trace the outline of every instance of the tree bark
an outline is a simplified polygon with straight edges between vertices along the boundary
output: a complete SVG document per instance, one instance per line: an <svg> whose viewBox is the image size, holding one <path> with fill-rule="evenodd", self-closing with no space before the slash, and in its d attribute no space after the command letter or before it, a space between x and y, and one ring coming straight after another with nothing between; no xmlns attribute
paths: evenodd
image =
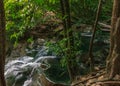
<svg viewBox="0 0 120 86"><path fill-rule="evenodd" d="M5 53L6 55L5 51L6 47L5 49L5 18L4 5L3 0L0 0L0 86L6 86L4 74L4 70L5 60Z"/></svg>
<svg viewBox="0 0 120 86"><path fill-rule="evenodd" d="M107 70L107 72L109 76L109 78L113 78L115 75L120 73L120 67L119 69L120 63L120 56L119 58L120 54L119 56L120 52L120 45L119 44L120 42L118 37L120 37L120 0L114 0L113 5L113 9L111 23L112 29L111 27L110 38L110 49L109 54L107 58L106 64Z"/></svg>
<svg viewBox="0 0 120 86"><path fill-rule="evenodd" d="M120 38L119 40L120 36L120 16L117 20L116 26L115 30L113 34L114 38L114 46L112 56L111 58L114 58L112 60L112 64L110 74L110 76L108 77L112 78L116 75L118 75L116 74L120 75Z"/></svg>

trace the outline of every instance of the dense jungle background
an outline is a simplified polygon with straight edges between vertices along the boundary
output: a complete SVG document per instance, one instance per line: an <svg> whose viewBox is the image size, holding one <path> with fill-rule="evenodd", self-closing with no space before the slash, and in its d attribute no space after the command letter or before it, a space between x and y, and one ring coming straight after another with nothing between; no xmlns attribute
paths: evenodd
<svg viewBox="0 0 120 86"><path fill-rule="evenodd" d="M1 0L0 3L0 57L1 55L0 62L0 86L120 86L120 58L119 60L120 52L120 43L119 39L120 35L120 0Z"/></svg>

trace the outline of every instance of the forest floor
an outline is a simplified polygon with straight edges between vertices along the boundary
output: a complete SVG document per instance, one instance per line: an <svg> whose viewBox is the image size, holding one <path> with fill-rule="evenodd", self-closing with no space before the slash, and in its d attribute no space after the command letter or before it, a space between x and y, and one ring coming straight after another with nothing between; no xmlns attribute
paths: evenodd
<svg viewBox="0 0 120 86"><path fill-rule="evenodd" d="M77 80L72 82L72 86L120 86L120 76L118 75L115 76L114 79L110 80L109 78L108 80L107 72L106 74L105 68L100 70L98 68L98 71L92 73L81 77L78 77Z"/></svg>

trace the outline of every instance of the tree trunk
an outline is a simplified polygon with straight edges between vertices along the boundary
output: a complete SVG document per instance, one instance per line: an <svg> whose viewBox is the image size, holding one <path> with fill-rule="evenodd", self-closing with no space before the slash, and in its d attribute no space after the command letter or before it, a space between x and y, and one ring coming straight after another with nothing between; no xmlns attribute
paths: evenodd
<svg viewBox="0 0 120 86"><path fill-rule="evenodd" d="M109 54L107 58L107 63L106 61L107 65L106 64L107 68L107 72L109 76L109 78L113 78L115 75L120 73L120 67L119 69L120 63L120 56L119 58L120 54L119 56L120 52L120 44L119 46L120 41L118 37L120 37L120 18L119 20L120 16L120 0L114 0L113 7L112 17L111 26L112 26L110 36L110 49Z"/></svg>
<svg viewBox="0 0 120 86"><path fill-rule="evenodd" d="M68 37L67 36L66 34L67 32L67 28L66 19L64 18L66 14L65 9L65 1L64 0L60 0L61 9L62 13L62 17L64 28L64 38Z"/></svg>
<svg viewBox="0 0 120 86"><path fill-rule="evenodd" d="M73 53L74 49L74 42L72 28L71 21L70 8L69 0L65 0L66 16L67 14L66 22L67 26L66 24L67 28L67 34L66 32L67 36L67 41L68 39L67 44L67 48L69 49L65 52L67 52L67 59L68 57L67 62L67 66L70 78L71 82L72 81L74 80L76 75L75 74L77 70L74 70L75 66L74 68L74 63L72 62L76 62L73 60L75 60L74 51Z"/></svg>
<svg viewBox="0 0 120 86"><path fill-rule="evenodd" d="M6 86L4 75L4 71L5 59L5 18L4 7L3 0L0 0L0 86Z"/></svg>
<svg viewBox="0 0 120 86"><path fill-rule="evenodd" d="M93 28L93 32L90 42L88 56L89 54L90 66L90 71L93 72L94 68L94 57L92 52L93 50L93 44L95 37L95 35L97 30L97 26L99 18L101 12L102 6L102 0L99 0L98 9L96 15L95 23L94 24Z"/></svg>
<svg viewBox="0 0 120 86"><path fill-rule="evenodd" d="M110 76L108 77L112 78L116 75L118 75L116 74L120 75L120 38L119 40L120 36L120 16L117 20L116 26L115 30L113 34L114 38L114 46L111 58L112 58L112 64L110 74Z"/></svg>
<svg viewBox="0 0 120 86"><path fill-rule="evenodd" d="M66 53L65 51L67 62L67 68L69 73L70 79L70 81L73 81L74 80L77 73L76 74L77 70L76 65L75 60L76 62L74 52L74 40L73 36L74 38L73 34L71 22L70 7L70 5L69 0L60 0L62 13L62 17L63 17L67 16L65 17L67 18L63 19L64 27L64 38L68 40L66 42L65 45L66 49L67 47Z"/></svg>

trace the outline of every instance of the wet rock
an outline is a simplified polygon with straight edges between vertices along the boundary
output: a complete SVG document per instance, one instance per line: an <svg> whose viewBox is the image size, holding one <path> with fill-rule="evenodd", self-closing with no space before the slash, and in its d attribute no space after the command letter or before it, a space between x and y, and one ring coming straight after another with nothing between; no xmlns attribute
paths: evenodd
<svg viewBox="0 0 120 86"><path fill-rule="evenodd" d="M23 57L21 57L14 60L8 62L5 66L5 76L8 86L14 86L12 85L17 86L38 86L36 85L35 84L36 83L39 76L37 75L42 74L43 74L44 68L45 70L49 68L50 68L50 64L48 63L55 61L56 57L54 56L45 56L45 57L43 56L36 59L32 58L34 57L25 56ZM30 85L32 82L32 84L34 83L34 85Z"/></svg>
<svg viewBox="0 0 120 86"><path fill-rule="evenodd" d="M38 52L35 57L36 58L43 56L48 56L48 48L44 46L43 46L39 48L38 51Z"/></svg>

